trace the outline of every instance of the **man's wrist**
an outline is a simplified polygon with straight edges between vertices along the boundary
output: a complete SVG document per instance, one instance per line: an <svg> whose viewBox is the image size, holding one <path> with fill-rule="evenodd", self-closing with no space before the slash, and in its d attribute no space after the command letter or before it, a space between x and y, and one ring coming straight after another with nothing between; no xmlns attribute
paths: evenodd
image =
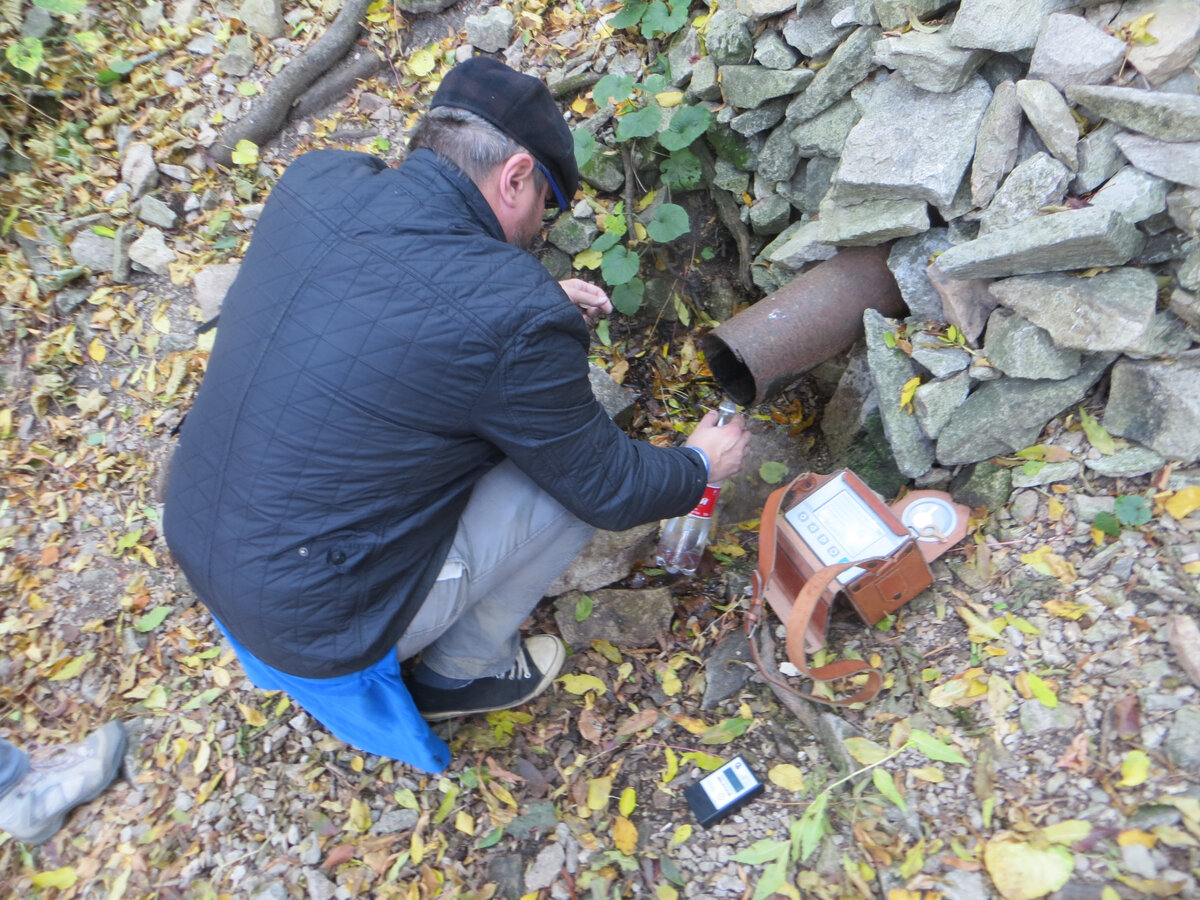
<svg viewBox="0 0 1200 900"><path fill-rule="evenodd" d="M683 449L692 451L698 455L703 463L706 474L706 479L710 477L712 469L710 460L706 452L697 446L687 445Z"/></svg>

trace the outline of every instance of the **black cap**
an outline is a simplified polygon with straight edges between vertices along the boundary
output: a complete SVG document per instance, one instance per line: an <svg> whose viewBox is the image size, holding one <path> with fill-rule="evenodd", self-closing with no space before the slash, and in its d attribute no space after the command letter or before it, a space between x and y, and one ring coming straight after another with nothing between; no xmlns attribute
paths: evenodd
<svg viewBox="0 0 1200 900"><path fill-rule="evenodd" d="M464 109L480 116L527 149L550 180L553 193L562 209L567 209L579 186L579 174L575 158L572 134L550 92L539 79L517 72L495 59L481 56L469 59L455 66L443 79L431 103L431 107L447 106Z"/></svg>

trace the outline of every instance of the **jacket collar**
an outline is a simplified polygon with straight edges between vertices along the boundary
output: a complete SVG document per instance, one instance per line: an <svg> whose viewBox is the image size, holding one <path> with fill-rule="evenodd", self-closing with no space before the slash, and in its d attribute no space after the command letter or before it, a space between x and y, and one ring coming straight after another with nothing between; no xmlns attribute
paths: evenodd
<svg viewBox="0 0 1200 900"><path fill-rule="evenodd" d="M429 211L428 226L441 233L458 234L483 232L496 240L507 242L502 227L484 196L466 174L451 162L428 148L420 148L408 156L397 168L411 192L424 199L422 204Z"/></svg>

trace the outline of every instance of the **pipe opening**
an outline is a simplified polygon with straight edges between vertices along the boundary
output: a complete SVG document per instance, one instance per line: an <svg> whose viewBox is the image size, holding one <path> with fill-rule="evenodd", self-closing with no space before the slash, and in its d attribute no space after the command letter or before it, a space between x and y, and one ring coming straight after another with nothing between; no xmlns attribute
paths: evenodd
<svg viewBox="0 0 1200 900"><path fill-rule="evenodd" d="M757 395L758 390L754 377L746 363L738 356L737 352L718 336L711 333L702 338L701 343L709 368L718 384L722 389L734 402L743 407L752 405Z"/></svg>

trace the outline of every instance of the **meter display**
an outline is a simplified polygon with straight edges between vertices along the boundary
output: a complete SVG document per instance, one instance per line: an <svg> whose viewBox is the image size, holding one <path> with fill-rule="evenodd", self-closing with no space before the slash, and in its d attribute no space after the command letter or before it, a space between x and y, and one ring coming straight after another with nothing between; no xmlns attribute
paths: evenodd
<svg viewBox="0 0 1200 900"><path fill-rule="evenodd" d="M896 534L853 487L840 474L828 481L785 514L787 520L821 561L827 565L889 555L907 541L907 534ZM853 567L839 574L836 579L843 584L848 584L864 573L865 569Z"/></svg>

